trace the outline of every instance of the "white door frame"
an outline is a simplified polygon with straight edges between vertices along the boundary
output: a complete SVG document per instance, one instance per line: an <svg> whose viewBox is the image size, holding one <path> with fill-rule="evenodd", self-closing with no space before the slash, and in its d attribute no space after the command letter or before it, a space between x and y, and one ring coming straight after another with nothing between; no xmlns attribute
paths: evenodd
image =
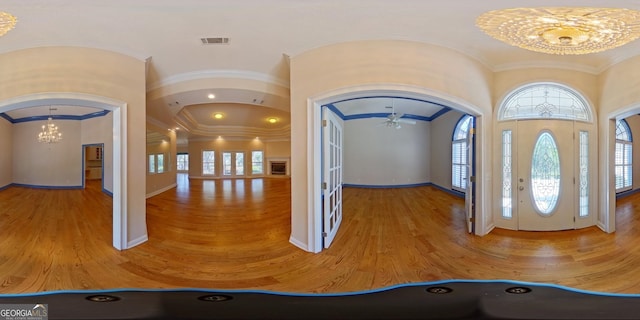
<svg viewBox="0 0 640 320"><path fill-rule="evenodd" d="M615 175L614 167L615 163L614 154L615 156L615 141L616 119L622 119L640 113L640 105L636 104L613 112L602 118L599 122L599 132L598 136L599 140L599 162L601 166L600 175L600 181L598 193L600 196L600 212L597 218L597 226L607 233L615 232L616 216L615 218L616 204Z"/></svg>
<svg viewBox="0 0 640 320"><path fill-rule="evenodd" d="M337 89L318 96L307 98L307 219L308 223L307 228L307 251L317 253L323 250L322 231L323 226L322 213L322 185L321 164L322 151L321 140L322 117L321 106L341 100L372 96L387 95L393 95L409 97L424 100L438 101L457 110L468 113L476 117L476 132L481 133L481 129L486 126L481 123L490 119L484 116L482 110L460 99L426 88L409 85L387 84L366 84L356 86ZM494 226L490 224L491 218L491 199L485 196L485 190L491 191L491 182L484 179L483 172L489 172L491 162L484 159L491 155L483 150L492 150L488 144L490 132L476 135L477 152L476 159L480 159L480 165L476 170L478 174L476 178L476 215L475 226L476 234L483 235L488 233Z"/></svg>
<svg viewBox="0 0 640 320"><path fill-rule="evenodd" d="M0 113L31 107L47 105L63 105L93 107L113 112L113 193L113 211L112 215L113 227L112 245L119 250L128 249L128 229L127 192L127 144L123 141L127 134L127 103L109 98L90 94L67 92L54 92L52 93L43 93L31 94L0 101Z"/></svg>

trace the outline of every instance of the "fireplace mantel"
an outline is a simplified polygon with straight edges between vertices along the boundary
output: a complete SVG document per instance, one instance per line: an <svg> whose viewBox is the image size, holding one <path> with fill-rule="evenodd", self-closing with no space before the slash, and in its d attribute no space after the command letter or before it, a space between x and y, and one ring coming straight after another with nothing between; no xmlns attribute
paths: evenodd
<svg viewBox="0 0 640 320"><path fill-rule="evenodd" d="M270 176L290 176L290 159L286 157L267 157L266 160L267 175ZM283 174L274 174L272 171L272 163L275 163L284 163L285 165L285 173Z"/></svg>

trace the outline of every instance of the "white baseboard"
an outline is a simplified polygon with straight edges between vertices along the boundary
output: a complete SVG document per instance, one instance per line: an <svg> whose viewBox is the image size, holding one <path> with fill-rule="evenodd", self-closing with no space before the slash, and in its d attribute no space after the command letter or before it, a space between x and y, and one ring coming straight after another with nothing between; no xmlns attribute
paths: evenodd
<svg viewBox="0 0 640 320"><path fill-rule="evenodd" d="M145 195L147 199L154 196L169 190L177 187L177 183L175 183L166 187L151 193Z"/></svg>
<svg viewBox="0 0 640 320"><path fill-rule="evenodd" d="M148 236L149 235L145 234L141 236L128 242L127 245L127 249L129 249L148 241Z"/></svg>
<svg viewBox="0 0 640 320"><path fill-rule="evenodd" d="M289 242L293 244L295 246L305 251L310 252L312 252L308 249L308 245L291 236L289 240Z"/></svg>

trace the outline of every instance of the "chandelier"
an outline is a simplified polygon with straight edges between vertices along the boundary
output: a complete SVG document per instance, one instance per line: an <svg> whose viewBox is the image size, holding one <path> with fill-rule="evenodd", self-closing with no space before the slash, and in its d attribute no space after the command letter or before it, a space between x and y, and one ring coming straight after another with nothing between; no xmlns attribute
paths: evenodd
<svg viewBox="0 0 640 320"><path fill-rule="evenodd" d="M511 45L525 49L549 54L568 55L588 54L603 51L624 45L640 37L640 11L618 8L560 7L545 7L541 8L517 8L491 11L483 14L477 18L476 25L490 36Z"/></svg>
<svg viewBox="0 0 640 320"><path fill-rule="evenodd" d="M15 16L12 15L8 13L0 11L0 36L4 35L5 34L9 31L13 29L17 21L15 17Z"/></svg>
<svg viewBox="0 0 640 320"><path fill-rule="evenodd" d="M51 111L56 109L50 107L49 110L50 115L49 116L46 125L42 125L42 131L38 135L38 141L42 143L56 143L62 140L62 133L58 132L58 127L53 123L52 118Z"/></svg>

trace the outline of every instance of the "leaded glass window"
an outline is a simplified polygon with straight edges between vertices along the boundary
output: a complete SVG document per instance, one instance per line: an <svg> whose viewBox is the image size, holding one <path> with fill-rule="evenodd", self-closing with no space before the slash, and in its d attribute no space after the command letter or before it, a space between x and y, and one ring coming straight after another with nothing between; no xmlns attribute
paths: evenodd
<svg viewBox="0 0 640 320"><path fill-rule="evenodd" d="M632 137L630 128L625 120L618 120L616 123L616 133L615 156L615 184L616 192L625 191L631 189L632 185Z"/></svg>
<svg viewBox="0 0 640 320"><path fill-rule="evenodd" d="M565 87L558 84L548 83L540 83L527 86L515 91L506 98L500 109L497 120L535 119L551 119L572 120L592 122L592 116L587 104L582 97L573 91Z"/></svg>
<svg viewBox="0 0 640 320"><path fill-rule="evenodd" d="M589 155L589 133L586 131L579 131L579 144L580 148L579 157L579 217L585 217L589 215L589 191L590 187L589 182Z"/></svg>
<svg viewBox="0 0 640 320"><path fill-rule="evenodd" d="M512 153L511 148L512 134L512 130L504 130L502 133L502 217L508 219L512 218L513 213L512 202Z"/></svg>
<svg viewBox="0 0 640 320"><path fill-rule="evenodd" d="M532 156L531 175L531 189L534 206L538 212L544 215L550 215L556 207L560 193L560 162L557 145L552 135L548 132L544 130L539 136L534 147Z"/></svg>

